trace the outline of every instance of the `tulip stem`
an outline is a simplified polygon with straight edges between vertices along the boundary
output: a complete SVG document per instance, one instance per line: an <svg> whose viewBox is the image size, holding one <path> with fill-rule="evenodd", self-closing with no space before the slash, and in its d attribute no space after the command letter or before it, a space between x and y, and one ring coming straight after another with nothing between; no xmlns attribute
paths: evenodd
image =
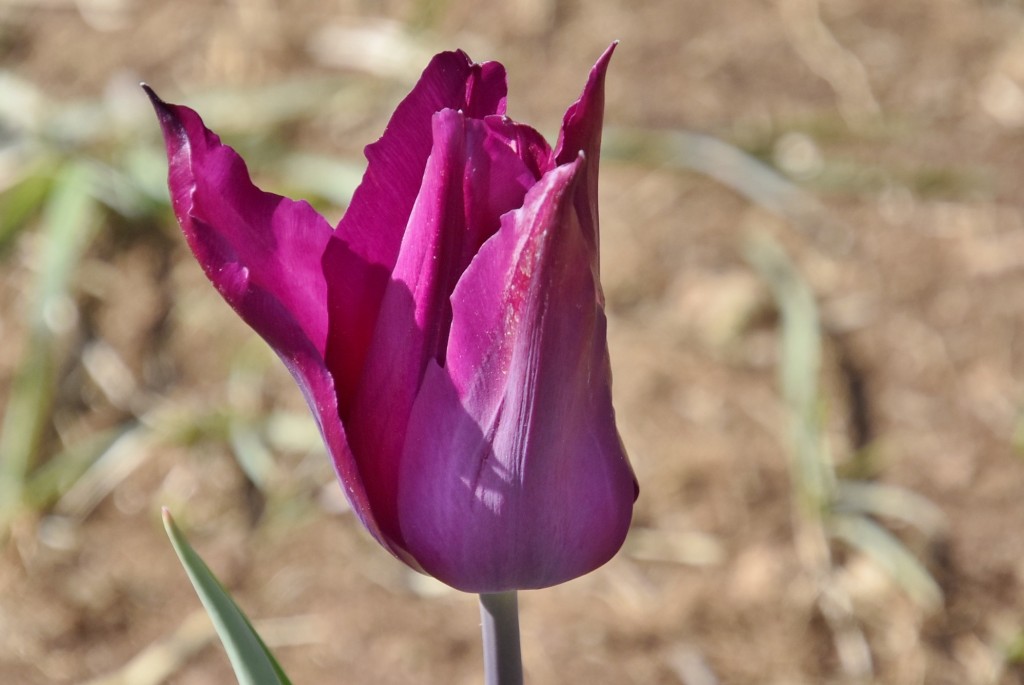
<svg viewBox="0 0 1024 685"><path fill-rule="evenodd" d="M480 595L485 679L485 685L523 685L523 675L520 645L517 593L513 590L499 593L485 593Z"/></svg>

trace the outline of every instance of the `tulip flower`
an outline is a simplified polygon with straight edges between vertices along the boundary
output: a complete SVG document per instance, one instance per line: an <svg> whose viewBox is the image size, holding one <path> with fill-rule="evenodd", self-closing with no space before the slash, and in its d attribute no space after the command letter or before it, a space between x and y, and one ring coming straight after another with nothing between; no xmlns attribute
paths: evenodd
<svg viewBox="0 0 1024 685"><path fill-rule="evenodd" d="M381 139L366 148L368 170L336 229L307 204L262 191L254 185L240 156L207 128L192 109L163 102L149 90L165 136L172 206L193 254L224 299L280 356L304 393L353 510L376 540L406 564L463 591L490 593L554 585L589 572L609 560L620 547L630 522L637 484L615 426L603 297L599 277L597 189L605 74L614 45L595 64L580 99L568 109L554 149L534 129L505 117L506 75L500 63L475 64L461 51L438 54L394 113Z"/></svg>

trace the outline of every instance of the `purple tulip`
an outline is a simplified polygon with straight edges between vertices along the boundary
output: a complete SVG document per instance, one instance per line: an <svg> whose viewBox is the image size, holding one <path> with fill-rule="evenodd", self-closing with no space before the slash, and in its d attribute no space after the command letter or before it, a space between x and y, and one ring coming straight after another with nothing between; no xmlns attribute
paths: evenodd
<svg viewBox="0 0 1024 685"><path fill-rule="evenodd" d="M314 414L352 508L373 536L402 561L458 589L479 593L545 587L577 577L605 563L620 548L630 522L637 485L615 426L603 298L599 280L597 190L605 73L614 45L598 59L580 99L567 110L555 150L534 129L505 118L506 76L500 63L473 64L462 51L437 54L392 117L382 138L366 148L369 168L336 230L307 203L264 192L253 185L242 158L207 128L193 109L165 103L150 91L166 140L172 205L194 255L220 294L275 350L298 382Z"/></svg>

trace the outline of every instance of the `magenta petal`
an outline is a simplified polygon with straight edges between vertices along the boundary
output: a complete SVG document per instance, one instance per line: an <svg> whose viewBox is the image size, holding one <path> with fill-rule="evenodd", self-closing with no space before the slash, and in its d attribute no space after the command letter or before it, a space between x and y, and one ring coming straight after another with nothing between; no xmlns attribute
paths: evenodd
<svg viewBox="0 0 1024 685"><path fill-rule="evenodd" d="M386 290L348 424L349 434L378 519L384 529L398 539L396 494L399 464L407 421L428 359L443 360L452 313L449 298L458 280L486 238L498 230L500 216L521 204L527 189L535 182L532 175L513 150L480 121L466 118L463 113L446 109L433 117L434 143L394 270Z"/></svg>
<svg viewBox="0 0 1024 685"><path fill-rule="evenodd" d="M204 126L199 116L189 108L165 103L146 87L163 129L169 161L169 184L174 211L191 248L209 279L229 304L269 343L295 378L313 412L351 504L366 527L377 539L383 539L372 514L338 415L333 379L324 364L323 354L326 336L326 286L320 267L320 256L333 230L306 202L296 202L262 191L252 184L242 158Z"/></svg>
<svg viewBox="0 0 1024 685"><path fill-rule="evenodd" d="M578 162L553 170L528 193L523 208L506 216L499 232L484 245L452 296L454 311L446 368L430 363L411 416L403 456L398 500L404 546L426 571L460 590L482 592L549 586L586 573L607 561L620 547L630 521L636 483L615 428L603 315L589 263L592 258L572 202L582 165Z"/></svg>
<svg viewBox="0 0 1024 685"><path fill-rule="evenodd" d="M590 72L588 80L579 99L568 108L563 118L563 122L555 152L555 163L559 165L571 162L582 151L589 158L596 160L599 156L604 109L604 89L606 72L617 43L612 43L599 58Z"/></svg>
<svg viewBox="0 0 1024 685"><path fill-rule="evenodd" d="M409 95L401 102L392 116L382 137L365 149L369 165L346 213L338 226L338 236L348 244L354 252L371 264L393 266L407 221L420 187L427 158L432 146L431 121L433 114L443 109L461 110L473 118L505 113L506 77L503 67L498 63L474 64L462 51L442 53L434 57Z"/></svg>
<svg viewBox="0 0 1024 685"><path fill-rule="evenodd" d="M147 87L163 129L169 161L169 183L173 208L189 244L210 280L251 326L261 333L271 333L282 326L274 314L249 305L245 297L250 289L260 289L279 302L291 325L296 326L322 355L327 337L326 285L320 266L320 257L332 232L330 225L307 204L262 191L253 185L242 158L204 126L199 116L189 108L164 103Z"/></svg>
<svg viewBox="0 0 1024 685"><path fill-rule="evenodd" d="M368 168L324 255L323 268L329 283L330 335L327 354L328 364L334 370L343 416L349 410L374 328L389 273L395 263L407 223L422 182L424 170L432 145L431 119L435 112L448 108L463 111L474 117L505 113L506 73L499 63L473 64L464 52L443 52L434 57L411 92L398 106L381 138L366 148Z"/></svg>
<svg viewBox="0 0 1024 685"><path fill-rule="evenodd" d="M542 135L530 126L515 122L507 117L499 116L490 116L485 119L486 124L496 136L503 138L508 146L517 154L538 181L548 171L553 168L551 148Z"/></svg>
<svg viewBox="0 0 1024 685"><path fill-rule="evenodd" d="M618 43L612 43L601 56L591 71L588 80L580 97L566 112L554 155L555 165L570 163L582 153L585 163L582 181L578 187L574 201L586 239L592 243L594 260L590 266L599 280L599 264L597 260L597 246L599 242L598 197L599 160L604 112L604 94L605 78L609 62Z"/></svg>

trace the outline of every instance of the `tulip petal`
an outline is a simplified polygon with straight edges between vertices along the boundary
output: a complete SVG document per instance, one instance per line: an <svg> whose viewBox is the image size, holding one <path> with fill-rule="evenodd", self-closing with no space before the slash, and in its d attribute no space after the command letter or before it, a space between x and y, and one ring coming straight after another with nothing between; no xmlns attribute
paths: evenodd
<svg viewBox="0 0 1024 685"><path fill-rule="evenodd" d="M327 337L326 284L318 261L332 232L330 225L304 201L298 202L259 190L251 181L243 159L205 127L198 114L189 108L165 103L147 88L163 129L169 161L169 183L173 208L189 243L209 278L236 309L258 331L279 329L282 323L260 309L245 306L247 289L259 289L278 301L287 315L322 355Z"/></svg>
<svg viewBox="0 0 1024 685"><path fill-rule="evenodd" d="M541 134L531 127L514 121L505 116L490 116L485 119L487 126L492 130L494 134L505 140L510 148L516 152L537 180L553 167L552 162L552 154L550 146Z"/></svg>
<svg viewBox="0 0 1024 685"><path fill-rule="evenodd" d="M434 113L444 109L463 110L471 119L505 112L506 77L503 67L498 63L473 64L464 52L444 52L434 57L411 92L398 106L380 139L366 148L365 153L369 164L366 173L337 229L338 237L348 243L354 252L371 264L393 267L407 221L418 193L432 144L431 120Z"/></svg>
<svg viewBox="0 0 1024 685"><path fill-rule="evenodd" d="M599 156L604 109L604 90L606 73L612 55L618 42L611 44L600 57L592 69L580 98L568 108L563 118L563 122L555 152L555 164L560 165L573 161L581 150L589 158L596 161Z"/></svg>
<svg viewBox="0 0 1024 685"><path fill-rule="evenodd" d="M609 62L618 43L612 43L601 56L591 71L588 80L580 97L566 112L554 155L555 165L570 163L582 152L585 160L583 179L578 187L574 201L586 238L593 246L593 259L591 266L599 283L599 269L597 246L599 242L598 195L599 157L603 127L605 78ZM599 289L599 296L603 303L603 296Z"/></svg>
<svg viewBox="0 0 1024 685"><path fill-rule="evenodd" d="M498 63L473 64L464 52L444 52L434 57L411 92L398 106L381 138L365 149L368 167L348 209L323 255L323 270L327 277L330 318L330 334L327 345L327 363L334 372L343 417L349 413L376 321L388 276L396 261L406 226L421 185L432 143L431 120L434 113L446 108L464 111L468 116L477 117L504 113L507 87L505 69Z"/></svg>
<svg viewBox="0 0 1024 685"><path fill-rule="evenodd" d="M446 367L430 362L408 424L398 497L404 546L426 571L460 590L479 592L546 587L586 573L604 563L618 550L629 525L636 484L615 427L603 312L599 305L590 264L592 245L585 239L573 201L583 162L577 161L551 171L527 194L523 208L505 216L500 230L482 248L452 295L453 315Z"/></svg>
<svg viewBox="0 0 1024 685"><path fill-rule="evenodd" d="M307 204L260 191L251 181L243 160L210 131L192 109L163 102L149 87L145 87L162 125L169 161L169 185L174 211L190 246L204 272L231 307L273 348L295 378L312 410L354 510L373 535L383 540L372 514L338 415L334 384L323 358L327 334L326 287L319 260L332 231L330 225Z"/></svg>
<svg viewBox="0 0 1024 685"><path fill-rule="evenodd" d="M419 195L411 213L395 268L384 295L376 330L371 343L348 426L350 439L379 522L385 530L398 536L396 493L399 463L408 418L427 362L432 359L443 363L452 313L449 298L459 279L484 241L498 229L501 215L521 205L526 191L536 180L508 142L480 120L467 119L463 113L448 109L437 113L433 119L433 148L427 163Z"/></svg>

